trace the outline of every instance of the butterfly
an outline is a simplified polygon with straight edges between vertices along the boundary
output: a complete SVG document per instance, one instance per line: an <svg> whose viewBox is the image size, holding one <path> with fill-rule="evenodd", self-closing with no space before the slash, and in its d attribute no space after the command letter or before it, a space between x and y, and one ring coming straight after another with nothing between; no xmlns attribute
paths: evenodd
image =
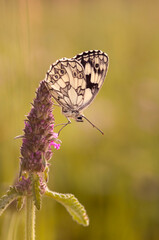
<svg viewBox="0 0 159 240"><path fill-rule="evenodd" d="M83 122L83 118L87 120L91 125L97 129L103 134L104 133L91 122L82 114L82 110L89 106L99 91L103 84L108 68L108 64L109 60L107 54L99 50L90 50L79 54L72 58L63 58L57 61L51 65L49 70L46 75L45 80L48 88L51 92L53 97L56 101L62 108L62 112L66 117L69 121L60 129L59 133L67 124L71 123L69 118L73 118L78 122Z"/></svg>

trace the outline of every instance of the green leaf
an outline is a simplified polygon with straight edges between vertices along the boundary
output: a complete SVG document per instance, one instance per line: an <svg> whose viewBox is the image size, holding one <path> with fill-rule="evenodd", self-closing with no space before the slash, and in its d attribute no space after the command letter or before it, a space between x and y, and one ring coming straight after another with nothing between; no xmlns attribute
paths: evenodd
<svg viewBox="0 0 159 240"><path fill-rule="evenodd" d="M0 198L0 216L4 211L8 206L9 206L12 201L14 201L18 196L19 198L19 195L15 188L16 187L9 187L11 188L7 191L6 195L2 196L2 198Z"/></svg>
<svg viewBox="0 0 159 240"><path fill-rule="evenodd" d="M41 204L41 200L40 185L40 178L38 174L34 173L35 174L31 174L30 178L32 183L33 197L34 203L37 209L40 210Z"/></svg>
<svg viewBox="0 0 159 240"><path fill-rule="evenodd" d="M73 218L76 221L84 226L88 226L89 224L89 219L87 215L86 211L84 207L73 194L64 194L50 191L48 188L44 194L51 197L63 205L67 210Z"/></svg>
<svg viewBox="0 0 159 240"><path fill-rule="evenodd" d="M49 179L49 175L48 172L49 174L49 170L48 166L46 166L44 172L44 178L47 183Z"/></svg>
<svg viewBox="0 0 159 240"><path fill-rule="evenodd" d="M24 205L24 196L21 196L17 198L17 203L16 207L19 212L23 207Z"/></svg>

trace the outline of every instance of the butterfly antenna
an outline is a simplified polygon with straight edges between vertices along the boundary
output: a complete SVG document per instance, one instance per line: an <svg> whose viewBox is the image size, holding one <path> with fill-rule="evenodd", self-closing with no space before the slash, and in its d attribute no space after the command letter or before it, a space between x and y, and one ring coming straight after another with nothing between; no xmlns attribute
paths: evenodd
<svg viewBox="0 0 159 240"><path fill-rule="evenodd" d="M88 119L83 115L81 116L85 119L95 128L103 135L104 135L104 132L103 132L97 127Z"/></svg>
<svg viewBox="0 0 159 240"><path fill-rule="evenodd" d="M63 128L67 126L69 124L71 124L71 122L69 118L67 118L68 122L67 123L57 124L55 127L62 125L64 125L62 127L58 132L58 137Z"/></svg>

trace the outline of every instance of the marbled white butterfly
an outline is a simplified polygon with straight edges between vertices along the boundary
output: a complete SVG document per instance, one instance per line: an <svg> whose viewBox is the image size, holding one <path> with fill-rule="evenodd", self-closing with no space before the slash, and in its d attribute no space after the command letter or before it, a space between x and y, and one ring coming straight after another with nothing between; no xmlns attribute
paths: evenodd
<svg viewBox="0 0 159 240"><path fill-rule="evenodd" d="M50 70L47 72L45 80L49 89L52 93L52 95L56 101L62 108L62 113L67 117L68 121L60 130L64 127L71 122L69 118L74 118L78 122L83 122L84 117L91 125L99 130L103 135L103 132L99 129L86 118L81 112L84 109L89 106L97 94L103 83L108 69L108 58L107 54L99 50L92 50L90 51L86 51L74 57L69 59L65 58L58 60L50 66Z"/></svg>

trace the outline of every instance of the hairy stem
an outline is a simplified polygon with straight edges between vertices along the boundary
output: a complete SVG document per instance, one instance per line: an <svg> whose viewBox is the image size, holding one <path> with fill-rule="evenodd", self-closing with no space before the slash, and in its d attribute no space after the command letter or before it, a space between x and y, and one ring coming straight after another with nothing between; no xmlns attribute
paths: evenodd
<svg viewBox="0 0 159 240"><path fill-rule="evenodd" d="M29 196L27 196L26 199L26 234L25 232L26 236L26 240L35 240L35 208L33 200L33 198Z"/></svg>

